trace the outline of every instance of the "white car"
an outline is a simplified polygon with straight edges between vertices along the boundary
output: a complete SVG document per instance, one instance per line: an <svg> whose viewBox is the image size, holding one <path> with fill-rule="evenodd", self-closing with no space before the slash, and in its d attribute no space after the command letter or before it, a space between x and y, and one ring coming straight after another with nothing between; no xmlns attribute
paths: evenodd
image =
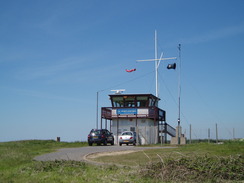
<svg viewBox="0 0 244 183"><path fill-rule="evenodd" d="M119 145L121 146L123 144L129 145L130 144L136 145L136 132L129 131L126 131L122 132L121 136L119 136Z"/></svg>

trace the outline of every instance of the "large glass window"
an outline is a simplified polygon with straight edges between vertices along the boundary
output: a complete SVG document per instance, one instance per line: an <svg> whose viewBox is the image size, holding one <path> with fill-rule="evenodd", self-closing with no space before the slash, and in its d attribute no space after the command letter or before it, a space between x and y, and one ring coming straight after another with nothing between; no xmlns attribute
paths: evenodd
<svg viewBox="0 0 244 183"><path fill-rule="evenodd" d="M151 107L156 106L157 108L157 100L154 98L149 98L149 107Z"/></svg>
<svg viewBox="0 0 244 183"><path fill-rule="evenodd" d="M153 106L154 102L155 101L151 98L149 98L149 107Z"/></svg>
<svg viewBox="0 0 244 183"><path fill-rule="evenodd" d="M127 107L135 107L135 97L133 96L125 96L124 99L124 103L125 101L124 106Z"/></svg>
<svg viewBox="0 0 244 183"><path fill-rule="evenodd" d="M112 99L112 103L113 107L126 107L130 108L141 107L151 107L159 105L157 104L158 100L156 98L148 96L139 96L127 95L129 96L123 95L125 96L114 96L110 99Z"/></svg>
<svg viewBox="0 0 244 183"><path fill-rule="evenodd" d="M144 96L138 96L137 99L137 107L148 107L148 97Z"/></svg>
<svg viewBox="0 0 244 183"><path fill-rule="evenodd" d="M112 98L113 102L113 106L116 107L124 107L123 97L114 97Z"/></svg>

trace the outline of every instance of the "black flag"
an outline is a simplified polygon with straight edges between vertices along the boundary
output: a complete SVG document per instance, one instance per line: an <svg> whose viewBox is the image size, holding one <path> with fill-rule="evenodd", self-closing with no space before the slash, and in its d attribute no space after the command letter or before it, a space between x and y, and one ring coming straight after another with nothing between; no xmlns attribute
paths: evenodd
<svg viewBox="0 0 244 183"><path fill-rule="evenodd" d="M176 63L172 63L174 64L168 64L167 69L176 69Z"/></svg>

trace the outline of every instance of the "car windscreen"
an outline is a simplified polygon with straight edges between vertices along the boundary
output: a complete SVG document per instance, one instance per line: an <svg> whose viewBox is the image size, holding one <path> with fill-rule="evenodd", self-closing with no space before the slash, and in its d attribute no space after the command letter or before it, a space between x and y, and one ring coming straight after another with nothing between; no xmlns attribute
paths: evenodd
<svg viewBox="0 0 244 183"><path fill-rule="evenodd" d="M124 135L130 135L131 137L132 133L130 132L125 132L121 134Z"/></svg>
<svg viewBox="0 0 244 183"><path fill-rule="evenodd" d="M90 134L94 133L96 135L100 135L101 133L101 131L99 130L94 130L90 132L92 133Z"/></svg>

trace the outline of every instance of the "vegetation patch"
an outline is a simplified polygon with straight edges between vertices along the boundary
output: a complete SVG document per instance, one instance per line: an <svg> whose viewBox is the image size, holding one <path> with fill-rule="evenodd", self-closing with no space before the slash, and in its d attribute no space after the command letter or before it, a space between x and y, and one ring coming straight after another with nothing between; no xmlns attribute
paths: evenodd
<svg viewBox="0 0 244 183"><path fill-rule="evenodd" d="M226 141L222 144L204 143L192 144L183 146L179 146L175 149L166 148L164 149L154 149L137 152L124 155L99 157L95 160L105 163L107 162L129 166L138 166L136 174L148 182L196 182L196 180L199 182L244 182L244 143L239 141Z"/></svg>
<svg viewBox="0 0 244 183"><path fill-rule="evenodd" d="M159 180L163 181L186 182L195 182L196 180L199 182L204 182L209 181L213 182L232 181L244 181L244 159L242 155L238 155L225 157L204 155L206 156L196 156L186 157L184 156L180 158L175 159L169 158L163 159L159 162L152 162L145 166L140 166L139 174L144 177L148 177Z"/></svg>
<svg viewBox="0 0 244 183"><path fill-rule="evenodd" d="M120 153L116 156L110 156L111 154L95 158L95 161L107 162L111 165L103 166L97 166L78 161L49 161L41 162L32 160L34 157L45 153L53 152L61 148L88 146L86 142L76 142L70 143L62 142L58 142L50 140L45 141L39 140L30 140L28 141L21 141L0 143L0 182L28 183L37 182L50 182L67 183L71 182L76 183L88 182L111 183L139 183L176 182L244 182L243 171L244 173L244 142L227 141L222 144L212 144L204 143L181 146L177 148L163 148L123 154ZM112 164L127 165L125 166L117 166ZM128 165L137 166L136 168Z"/></svg>
<svg viewBox="0 0 244 183"><path fill-rule="evenodd" d="M46 172L57 171L57 170L61 173L66 169L79 168L79 171L84 170L87 168L87 164L83 162L75 161L67 161L61 160L63 161L47 161L41 162L38 161L34 163L29 166L26 166L20 169L21 174L22 173L26 172L33 173Z"/></svg>

